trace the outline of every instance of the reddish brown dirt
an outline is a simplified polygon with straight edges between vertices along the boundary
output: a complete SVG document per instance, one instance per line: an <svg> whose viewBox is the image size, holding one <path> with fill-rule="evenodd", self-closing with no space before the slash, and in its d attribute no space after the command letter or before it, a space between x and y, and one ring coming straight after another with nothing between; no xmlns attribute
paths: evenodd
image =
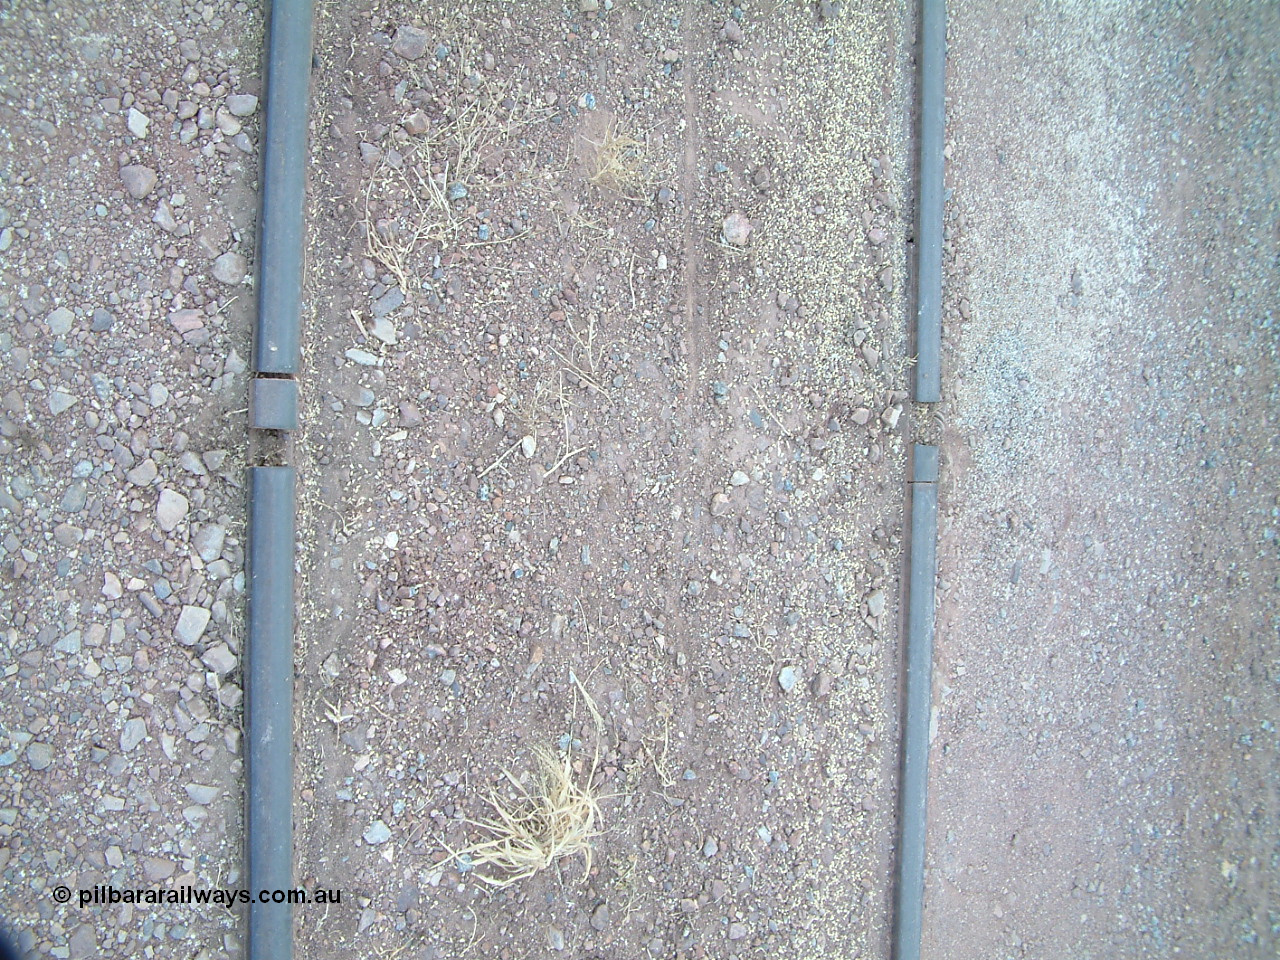
<svg viewBox="0 0 1280 960"><path fill-rule="evenodd" d="M1276 145L1280 76L1271 42L1280 27L1274 6L1244 4L1183 16L1155 3L1129 10L979 3L953 10L950 95L948 379L954 384L942 412L944 456L938 653L926 955L938 957L1274 957L1278 938L1276 679L1277 486Z"/></svg>
<svg viewBox="0 0 1280 960"><path fill-rule="evenodd" d="M306 883L346 890L341 909L299 911L299 948L310 957L414 951L413 956L600 956L873 956L885 953L896 747L892 718L903 470L903 235L901 14L872 4L825 21L813 10L749 12L727 32L730 8L629 3L596 17L524 6L378 8L339 4L322 10L316 93L305 422L295 450L303 467L303 611L298 680L300 869ZM485 835L466 820L486 816L489 789L511 792L502 771L528 777L539 744L564 750L602 796L603 828L589 873L580 858L496 891L448 855ZM387 182L414 168L443 191L462 181L442 232L389 249L444 213ZM635 136L639 177L619 188L590 182L610 131ZM378 341L371 307L393 287L395 345ZM426 29L425 55L410 60L389 49L406 23ZM722 242L721 223L736 211L755 227L745 247ZM600 736L571 677L578 677L603 716Z"/></svg>

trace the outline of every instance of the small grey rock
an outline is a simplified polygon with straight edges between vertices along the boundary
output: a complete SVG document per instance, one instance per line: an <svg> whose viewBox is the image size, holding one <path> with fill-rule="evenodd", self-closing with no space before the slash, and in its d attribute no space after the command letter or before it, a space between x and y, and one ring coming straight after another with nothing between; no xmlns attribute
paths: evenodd
<svg viewBox="0 0 1280 960"><path fill-rule="evenodd" d="M730 482L733 487L744 486L750 482L749 476L744 472L740 470L733 471Z"/></svg>
<svg viewBox="0 0 1280 960"><path fill-rule="evenodd" d="M157 182L157 173L152 169L143 165L128 165L120 168L120 175L122 182L130 196L136 199L143 199L151 193Z"/></svg>
<svg viewBox="0 0 1280 960"><path fill-rule="evenodd" d="M226 107L229 112L236 117L243 118L251 116L256 112L259 102L257 96L246 94L234 94L227 97L226 102Z"/></svg>
<svg viewBox="0 0 1280 960"><path fill-rule="evenodd" d="M385 317L405 303L405 296L399 287L393 287L376 300L373 304L371 309L374 317L379 318Z"/></svg>
<svg viewBox="0 0 1280 960"><path fill-rule="evenodd" d="M715 838L709 837L705 842L702 851L705 858L712 858L718 853L719 847Z"/></svg>
<svg viewBox="0 0 1280 960"><path fill-rule="evenodd" d="M409 882L404 885L397 896L396 905L397 912L402 913L406 913L411 909L418 905L421 897L421 893L419 888L416 884Z"/></svg>
<svg viewBox="0 0 1280 960"><path fill-rule="evenodd" d="M224 284L237 285L243 282L247 271L247 261L242 255L233 251L229 251L222 254L215 260L212 270L213 277Z"/></svg>
<svg viewBox="0 0 1280 960"><path fill-rule="evenodd" d="M184 605L174 629L174 636L182 645L191 646L198 642L203 635L211 617L211 611L205 608L189 605Z"/></svg>
<svg viewBox="0 0 1280 960"><path fill-rule="evenodd" d="M397 342L397 335L395 326L392 321L385 317L379 317L373 321L370 327L370 333L378 340L387 345L395 345Z"/></svg>
<svg viewBox="0 0 1280 960"><path fill-rule="evenodd" d="M177 332L184 336L204 328L204 321L202 311L190 308L173 311L168 317L169 322Z"/></svg>
<svg viewBox="0 0 1280 960"><path fill-rule="evenodd" d="M179 465L185 470L193 474L200 476L208 475L204 464L196 453L190 450L183 452L179 460Z"/></svg>
<svg viewBox="0 0 1280 960"><path fill-rule="evenodd" d="M206 564L211 563L221 555L226 535L226 528L219 524L206 524L199 529L194 536L192 541L200 557Z"/></svg>
<svg viewBox="0 0 1280 960"><path fill-rule="evenodd" d="M188 499L176 491L166 488L160 492L156 512L157 522L164 532L172 532L182 520L186 517L190 507Z"/></svg>
<svg viewBox="0 0 1280 960"><path fill-rule="evenodd" d="M833 678L831 674L825 671L820 671L811 683L811 690L814 696L819 698L823 698L829 695L833 686Z"/></svg>
<svg viewBox="0 0 1280 960"><path fill-rule="evenodd" d="M53 531L54 540L61 546L69 548L75 546L84 539L84 532L82 528L64 522L56 524Z"/></svg>
<svg viewBox="0 0 1280 960"><path fill-rule="evenodd" d="M372 845L378 845L384 843L390 839L391 835L391 831L383 821L379 819L370 824L363 834L363 838L366 843Z"/></svg>
<svg viewBox="0 0 1280 960"><path fill-rule="evenodd" d="M115 318L111 312L101 308L93 310L91 329L94 332L105 332L110 330L114 324Z"/></svg>
<svg viewBox="0 0 1280 960"><path fill-rule="evenodd" d="M219 793L219 788L212 786L194 783L189 783L183 786L190 799L195 803L203 806L211 803L215 800Z"/></svg>
<svg viewBox="0 0 1280 960"><path fill-rule="evenodd" d="M369 366L375 366L379 364L379 358L365 350L357 348L353 348L345 351L345 356L350 360L360 365Z"/></svg>
<svg viewBox="0 0 1280 960"><path fill-rule="evenodd" d="M68 939L68 957L72 960L84 960L91 957L99 956L96 930L92 924L85 923L77 926Z"/></svg>
<svg viewBox="0 0 1280 960"><path fill-rule="evenodd" d="M783 667L780 671L778 677L778 681L779 685L784 692L788 693L796 686L800 679L800 672L793 666L788 665Z"/></svg>
<svg viewBox="0 0 1280 960"><path fill-rule="evenodd" d="M420 426L423 422L421 411L416 404L411 401L403 401L399 404L400 424L405 428Z"/></svg>
<svg viewBox="0 0 1280 960"><path fill-rule="evenodd" d="M397 29L392 46L392 50L396 55L405 59L414 60L418 59L424 55L429 44L429 38L426 32L410 25L402 25Z"/></svg>
<svg viewBox="0 0 1280 960"><path fill-rule="evenodd" d="M166 858L151 856L145 856L143 860L143 870L144 876L150 883L157 883L166 879L173 875L176 869L176 865L173 861Z"/></svg>
<svg viewBox="0 0 1280 960"><path fill-rule="evenodd" d="M70 331L74 318L72 311L64 307L59 307L48 316L47 323L51 333L57 336L63 336Z"/></svg>
<svg viewBox="0 0 1280 960"><path fill-rule="evenodd" d="M238 666L238 659L225 642L221 642L209 648L201 658L202 662L211 670L221 676L228 674Z"/></svg>
<svg viewBox="0 0 1280 960"><path fill-rule="evenodd" d="M75 481L68 488L60 504L60 509L65 512L74 513L83 510L87 502L87 488L84 481Z"/></svg>
<svg viewBox="0 0 1280 960"><path fill-rule="evenodd" d="M179 226L168 200L162 199L157 206L152 222L159 226L165 231L172 234L178 232Z"/></svg>
<svg viewBox="0 0 1280 960"><path fill-rule="evenodd" d="M133 468L126 472L126 479L136 486L147 486L157 478L159 471L154 461L149 458L144 460Z"/></svg>
<svg viewBox="0 0 1280 960"><path fill-rule="evenodd" d="M139 139L145 139L147 135L150 122L150 118L145 114L133 107L129 107L126 123L129 132L135 137Z"/></svg>
<svg viewBox="0 0 1280 960"><path fill-rule="evenodd" d="M49 396L49 402L50 412L55 415L59 414L66 411L80 401L80 398L59 390L53 390Z"/></svg>
<svg viewBox="0 0 1280 960"><path fill-rule="evenodd" d="M50 744L39 742L33 742L27 747L26 756L29 763L34 770L44 770L53 763L53 752Z"/></svg>
<svg viewBox="0 0 1280 960"><path fill-rule="evenodd" d="M591 927L598 932L603 932L608 928L610 920L610 913L607 903L601 903L593 911L589 922Z"/></svg>
<svg viewBox="0 0 1280 960"><path fill-rule="evenodd" d="M70 632L60 639L54 645L54 650L63 653L70 655L74 655L80 652L82 645L82 636L80 630L75 630Z"/></svg>
<svg viewBox="0 0 1280 960"><path fill-rule="evenodd" d="M125 753L130 752L147 737L148 731L146 721L142 718L136 717L129 719L124 725L120 737L120 750Z"/></svg>
<svg viewBox="0 0 1280 960"><path fill-rule="evenodd" d="M228 138L234 137L240 133L242 129L242 125L239 119L224 108L219 108L215 114L215 122L218 129Z"/></svg>
<svg viewBox="0 0 1280 960"><path fill-rule="evenodd" d="M877 589L870 592L865 599L868 617L874 618L878 618L884 614L885 610L886 599L882 590Z"/></svg>
<svg viewBox="0 0 1280 960"><path fill-rule="evenodd" d="M423 111L420 110L415 112L403 121L402 125L405 131L412 136L418 136L426 133L430 126L430 120Z"/></svg>
<svg viewBox="0 0 1280 960"><path fill-rule="evenodd" d="M747 245L753 226L745 215L735 212L725 218L722 225L722 236L725 242L734 246L742 247Z"/></svg>

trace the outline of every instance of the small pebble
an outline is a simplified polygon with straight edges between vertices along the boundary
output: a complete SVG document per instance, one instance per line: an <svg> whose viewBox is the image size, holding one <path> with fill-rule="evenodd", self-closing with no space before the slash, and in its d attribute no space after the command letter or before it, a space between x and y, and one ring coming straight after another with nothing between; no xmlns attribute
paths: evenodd
<svg viewBox="0 0 1280 960"><path fill-rule="evenodd" d="M252 116L258 108L258 97L247 94L233 94L226 99L226 108L233 116L241 118Z"/></svg>
<svg viewBox="0 0 1280 960"><path fill-rule="evenodd" d="M187 783L184 788L189 797L194 803L202 805L207 805L213 802L220 792L218 788L214 786L205 785L194 783Z"/></svg>
<svg viewBox="0 0 1280 960"><path fill-rule="evenodd" d="M163 532L172 532L187 515L190 505L188 500L183 494L167 488L160 491L156 512L157 521Z"/></svg>
<svg viewBox="0 0 1280 960"><path fill-rule="evenodd" d="M374 301L371 308L372 314L375 318L385 317L405 304L405 296L402 290L397 286L389 289Z"/></svg>
<svg viewBox="0 0 1280 960"><path fill-rule="evenodd" d="M370 333L378 340L387 345L395 345L397 342L397 333L395 325L391 320L385 317L379 317L370 324Z"/></svg>
<svg viewBox="0 0 1280 960"><path fill-rule="evenodd" d="M150 119L134 107L130 107L127 116L127 128L132 135L139 139L145 139L147 135Z"/></svg>
<svg viewBox="0 0 1280 960"><path fill-rule="evenodd" d="M80 398L66 393L59 390L53 390L49 396L49 404L50 412L54 415L61 414L77 403L78 403Z"/></svg>
<svg viewBox="0 0 1280 960"><path fill-rule="evenodd" d="M247 262L244 256L231 250L220 255L214 262L212 273L215 279L227 285L237 285L243 282L247 271Z"/></svg>
<svg viewBox="0 0 1280 960"><path fill-rule="evenodd" d="M206 608L184 604L174 631L174 638L184 646L191 646L197 643L203 635L211 617L211 612Z"/></svg>
<svg viewBox="0 0 1280 960"><path fill-rule="evenodd" d="M743 214L735 212L725 218L722 225L722 237L725 242L734 246L742 247L747 245L750 234L754 228L750 221Z"/></svg>
<svg viewBox="0 0 1280 960"><path fill-rule="evenodd" d="M63 336L70 331L74 318L73 312L63 306L54 310L47 318L47 323L52 334L56 336Z"/></svg>
<svg viewBox="0 0 1280 960"><path fill-rule="evenodd" d="M238 659L225 642L221 642L209 648L200 659L209 669L222 676L231 672L238 666Z"/></svg>
<svg viewBox="0 0 1280 960"><path fill-rule="evenodd" d="M145 718L134 717L126 721L121 732L119 743L121 751L125 753L130 752L147 737L148 730Z"/></svg>
<svg viewBox="0 0 1280 960"><path fill-rule="evenodd" d="M53 763L53 752L50 744L39 742L33 742L27 747L26 755L28 762L33 769L38 771L45 769Z"/></svg>
<svg viewBox="0 0 1280 960"><path fill-rule="evenodd" d="M402 25L397 29L392 46L393 53L402 58L412 60L418 59L425 54L429 41L428 33L410 25Z"/></svg>

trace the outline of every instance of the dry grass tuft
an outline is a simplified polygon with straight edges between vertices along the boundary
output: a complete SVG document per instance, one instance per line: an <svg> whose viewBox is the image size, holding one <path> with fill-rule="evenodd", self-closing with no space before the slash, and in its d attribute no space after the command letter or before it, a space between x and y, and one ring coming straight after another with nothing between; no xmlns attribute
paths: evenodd
<svg viewBox="0 0 1280 960"><path fill-rule="evenodd" d="M475 876L496 887L505 887L538 873L562 858L582 854L585 859L585 871L589 872L592 861L592 840L602 832L598 829L601 813L591 781L595 771L595 764L582 783L577 782L568 756L561 758L549 749L539 748L534 751L541 769L537 789L532 792L506 770L503 775L518 790L519 798L512 804L491 793L488 802L497 815L494 819L469 822L491 834L491 838L475 844L454 855L477 868ZM493 876L481 871L486 867L495 868L501 875Z"/></svg>
<svg viewBox="0 0 1280 960"><path fill-rule="evenodd" d="M516 79L500 80L480 75L474 68L480 49L474 37L463 36L448 41L456 50L457 76L436 75L433 81L445 87L443 113L424 134L382 144L389 151L376 162L365 184L362 217L367 255L383 265L404 291L418 289L425 267L424 250L442 254L452 249L510 242L526 235L483 241L463 241L476 224L465 208L475 201L474 192L492 177L482 176L484 164L511 143L520 130L550 117L550 110L533 107L530 94L520 92ZM455 185L466 187L467 204L449 198ZM420 87L429 83L419 76Z"/></svg>
<svg viewBox="0 0 1280 960"><path fill-rule="evenodd" d="M614 123L607 128L602 141L587 140L596 150L589 180L594 185L610 189L630 199L641 199L648 185L641 153L642 142Z"/></svg>

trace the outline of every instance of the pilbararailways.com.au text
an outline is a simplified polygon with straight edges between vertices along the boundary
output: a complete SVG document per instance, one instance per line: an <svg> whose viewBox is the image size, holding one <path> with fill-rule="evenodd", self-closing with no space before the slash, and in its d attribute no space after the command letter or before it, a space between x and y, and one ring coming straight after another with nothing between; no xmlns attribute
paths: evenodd
<svg viewBox="0 0 1280 960"><path fill-rule="evenodd" d="M308 890L301 888L281 890L261 890L255 895L248 890L206 889L184 886L167 889L118 889L102 884L89 889L78 889L78 904L81 908L99 905L131 904L144 905L223 905L229 909L239 904L341 904L341 891L320 889Z"/></svg>

